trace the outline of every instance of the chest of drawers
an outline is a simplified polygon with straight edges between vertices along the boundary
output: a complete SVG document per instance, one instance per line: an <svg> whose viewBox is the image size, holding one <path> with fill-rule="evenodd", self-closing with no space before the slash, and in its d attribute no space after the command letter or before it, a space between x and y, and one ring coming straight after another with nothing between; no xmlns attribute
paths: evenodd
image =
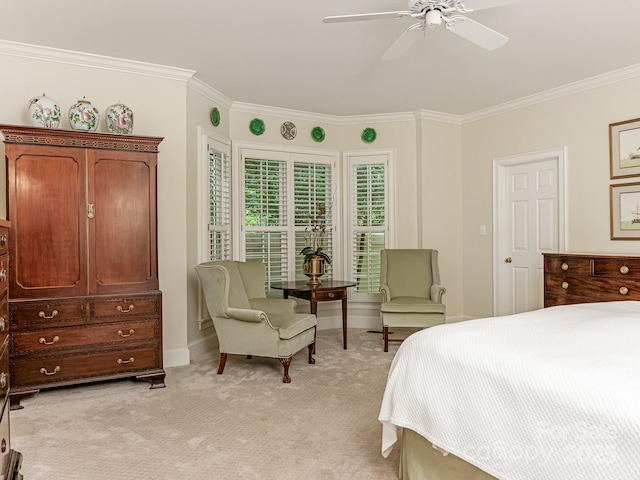
<svg viewBox="0 0 640 480"><path fill-rule="evenodd" d="M10 374L9 331L8 297L9 237L10 224L5 220L0 220L0 479L23 479L20 471L22 463L22 454L11 449L10 432L10 403L9 399L10 387L12 382Z"/></svg>
<svg viewBox="0 0 640 480"><path fill-rule="evenodd" d="M155 386L163 386L164 373L162 369L161 332L161 292L146 292L142 294L132 294L117 296L97 296L40 301L16 301L11 304L12 333L11 338L11 376L15 379L12 394L12 407L17 408L22 397L32 394L43 388L82 383L98 379L110 379L132 377L148 380Z"/></svg>
<svg viewBox="0 0 640 480"><path fill-rule="evenodd" d="M623 300L640 300L640 256L597 255L585 254L544 254L544 307L568 304Z"/></svg>

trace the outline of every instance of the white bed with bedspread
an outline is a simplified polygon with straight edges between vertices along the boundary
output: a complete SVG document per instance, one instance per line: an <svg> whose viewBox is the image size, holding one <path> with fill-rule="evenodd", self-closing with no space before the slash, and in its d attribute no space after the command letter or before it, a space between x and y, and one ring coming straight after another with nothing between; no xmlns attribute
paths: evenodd
<svg viewBox="0 0 640 480"><path fill-rule="evenodd" d="M438 326L411 335L398 349L390 370L379 416L383 425L382 446L383 455L388 455L402 430L415 432L430 448L427 456L449 454L492 476L507 480L640 479L640 301L624 301L559 306L510 316L489 318ZM401 477L408 480L418 476L409 472L427 471L429 467L411 468L412 462L418 464L424 455L414 455L410 458L403 457Z"/></svg>

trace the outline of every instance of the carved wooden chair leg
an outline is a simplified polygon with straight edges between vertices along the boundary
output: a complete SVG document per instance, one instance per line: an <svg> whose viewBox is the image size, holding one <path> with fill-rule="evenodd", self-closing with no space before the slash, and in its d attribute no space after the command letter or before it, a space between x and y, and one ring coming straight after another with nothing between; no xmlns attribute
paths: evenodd
<svg viewBox="0 0 640 480"><path fill-rule="evenodd" d="M384 347L384 352L388 352L388 348L389 338L388 339L389 334L388 327L386 326L383 327Z"/></svg>
<svg viewBox="0 0 640 480"><path fill-rule="evenodd" d="M224 370L227 358L227 354L225 353L220 353L219 367L217 373L218 374L222 374Z"/></svg>
<svg viewBox="0 0 640 480"><path fill-rule="evenodd" d="M291 357L285 358L280 357L279 360L282 365L283 365L284 369L283 383L290 383L291 379L288 374L289 367L291 363Z"/></svg>
<svg viewBox="0 0 640 480"><path fill-rule="evenodd" d="M308 358L308 363L311 364L315 364L316 361L315 360L312 355L315 353L315 342L309 345L308 346L309 353Z"/></svg>

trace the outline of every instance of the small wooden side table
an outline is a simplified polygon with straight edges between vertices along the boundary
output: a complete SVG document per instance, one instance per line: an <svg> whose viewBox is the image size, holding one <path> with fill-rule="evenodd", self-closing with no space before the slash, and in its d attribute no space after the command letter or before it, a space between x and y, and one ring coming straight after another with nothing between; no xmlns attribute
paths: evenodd
<svg viewBox="0 0 640 480"><path fill-rule="evenodd" d="M312 286L307 283L307 281L291 281L275 283L271 283L271 288L282 290L285 299L291 296L308 300L310 303L310 313L317 314L317 303L324 301L333 301L342 300L343 343L343 348L347 350L347 288L355 286L356 282L340 280L323 280L321 284Z"/></svg>

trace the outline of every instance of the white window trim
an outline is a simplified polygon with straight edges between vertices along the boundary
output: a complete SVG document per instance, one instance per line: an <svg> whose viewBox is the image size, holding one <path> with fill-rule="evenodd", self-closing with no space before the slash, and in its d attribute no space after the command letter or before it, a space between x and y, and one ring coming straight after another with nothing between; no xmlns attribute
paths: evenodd
<svg viewBox="0 0 640 480"><path fill-rule="evenodd" d="M343 198L348 200L343 201L344 224L348 231L341 236L345 244L343 249L344 255L344 262L345 278L355 278L352 269L352 258L353 250L350 243L353 236L351 207L349 200L351 196L351 168L354 162L370 156L385 156L387 165L385 187L385 248L393 248L395 244L394 226L395 218L395 159L396 153L395 149L377 149L373 150L356 150L343 152L343 172L342 176L343 186ZM381 303L381 294L363 294L350 291L350 302L372 302Z"/></svg>
<svg viewBox="0 0 640 480"><path fill-rule="evenodd" d="M230 140L198 125L197 131L198 139L198 157L197 166L199 174L197 185L197 219L197 245L198 259L197 263L201 263L209 260L209 244L210 240L208 227L209 221L209 146L229 156L231 152ZM201 288L198 288L198 324L200 330L214 329L210 318ZM233 183L231 195L233 200ZM233 216L232 218L232 234L233 232ZM231 247L233 255L233 242Z"/></svg>
<svg viewBox="0 0 640 480"><path fill-rule="evenodd" d="M199 180L197 188L198 208L197 214L198 222L197 230L198 246L198 263L204 262L209 260L209 233L208 229L209 217L209 146L228 156L231 154L231 141L216 133L199 126L198 129L198 162ZM233 182L231 188L231 201L233 201ZM233 234L233 203L232 206L232 228L231 230ZM232 254L233 256L233 241L231 245Z"/></svg>
<svg viewBox="0 0 640 480"><path fill-rule="evenodd" d="M341 183L339 163L339 151L335 150L284 146L280 145L260 144L249 142L232 142L233 157L232 166L232 180L233 184L232 209L233 214L232 219L233 228L232 230L234 259L244 260L245 252L244 222L243 215L245 210L244 197L244 158L248 156L259 158L288 161L295 160L295 155L310 155L322 157L333 163L334 173L333 177L336 184L336 197L333 212L335 226L341 226L341 200L338 195L341 190ZM343 264L342 259L343 243L341 233L336 231L334 237L333 261L337 265ZM295 268L295 238L289 235L289 251L294 253L289 255L289 280L294 280L296 272ZM293 176L286 180L292 184L288 186L288 191L292 191ZM334 271L334 278L339 277L342 272Z"/></svg>

